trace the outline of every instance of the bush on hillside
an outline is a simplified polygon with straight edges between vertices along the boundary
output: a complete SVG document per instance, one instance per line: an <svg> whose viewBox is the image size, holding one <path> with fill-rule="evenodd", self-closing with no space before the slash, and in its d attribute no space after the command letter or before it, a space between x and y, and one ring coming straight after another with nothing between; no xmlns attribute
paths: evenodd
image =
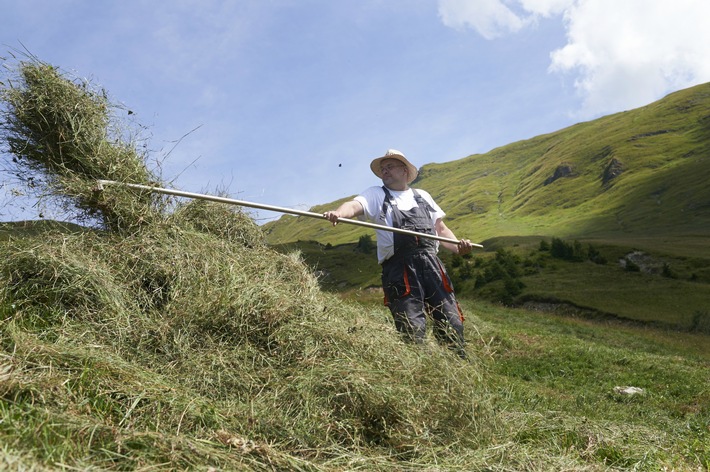
<svg viewBox="0 0 710 472"><path fill-rule="evenodd" d="M373 240L371 234L367 234L359 237L358 242L356 248L360 251L367 254L372 253L376 248L376 244Z"/></svg>
<svg viewBox="0 0 710 472"><path fill-rule="evenodd" d="M588 244L586 251L580 242L576 240L571 243L565 241L559 238L553 237L549 244L544 240L540 241L539 252L549 252L552 257L572 262L582 262L588 260L601 265L607 264L607 259L602 255L598 249L591 244Z"/></svg>
<svg viewBox="0 0 710 472"><path fill-rule="evenodd" d="M710 312L706 311L697 311L693 314L690 331L697 332L706 334L710 334Z"/></svg>

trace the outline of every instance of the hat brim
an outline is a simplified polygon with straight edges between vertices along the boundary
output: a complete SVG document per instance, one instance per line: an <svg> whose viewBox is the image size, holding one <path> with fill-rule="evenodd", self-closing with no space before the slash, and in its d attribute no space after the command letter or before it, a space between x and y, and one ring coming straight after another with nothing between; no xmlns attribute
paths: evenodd
<svg viewBox="0 0 710 472"><path fill-rule="evenodd" d="M407 167L408 171L408 175L407 184L408 184L415 180L418 174L418 169L412 164L408 161L404 155L398 154L390 154L376 158L371 162L370 167L372 171L378 178L382 178L381 166L381 162L386 159L395 159L400 161Z"/></svg>

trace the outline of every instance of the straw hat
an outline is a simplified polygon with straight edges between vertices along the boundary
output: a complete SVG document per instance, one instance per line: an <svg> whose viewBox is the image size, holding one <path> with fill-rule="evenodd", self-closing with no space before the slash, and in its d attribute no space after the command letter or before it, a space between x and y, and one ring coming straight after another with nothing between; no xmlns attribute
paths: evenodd
<svg viewBox="0 0 710 472"><path fill-rule="evenodd" d="M408 168L408 177L407 182L408 184L415 180L418 174L417 168L407 160L403 153L394 149L389 149L383 156L376 158L371 162L370 167L374 174L380 178L382 178L381 168L381 162L386 159L396 159L403 163Z"/></svg>

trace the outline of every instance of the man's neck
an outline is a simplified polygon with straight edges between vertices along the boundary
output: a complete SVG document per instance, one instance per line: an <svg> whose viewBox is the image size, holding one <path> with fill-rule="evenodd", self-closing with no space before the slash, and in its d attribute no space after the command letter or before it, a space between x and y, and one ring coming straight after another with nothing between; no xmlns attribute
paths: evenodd
<svg viewBox="0 0 710 472"><path fill-rule="evenodd" d="M399 192L408 190L410 188L405 184L402 186L398 186L392 187L385 185L389 190Z"/></svg>

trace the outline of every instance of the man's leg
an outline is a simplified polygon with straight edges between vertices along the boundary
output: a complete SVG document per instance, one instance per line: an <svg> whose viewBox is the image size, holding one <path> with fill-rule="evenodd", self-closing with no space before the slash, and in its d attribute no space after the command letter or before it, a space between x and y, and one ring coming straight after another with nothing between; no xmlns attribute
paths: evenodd
<svg viewBox="0 0 710 472"><path fill-rule="evenodd" d="M434 334L438 342L447 345L459 355L465 358L465 349L463 319L459 307L454 299L443 302L436 306L432 307L432 316L434 320Z"/></svg>
<svg viewBox="0 0 710 472"><path fill-rule="evenodd" d="M390 303L389 307L393 316L396 329L401 333L405 341L420 344L424 342L426 334L426 315L424 309L424 304L410 295Z"/></svg>
<svg viewBox="0 0 710 472"><path fill-rule="evenodd" d="M387 264L383 267L382 280L383 291L385 296L385 303L392 313L396 329L400 332L406 342L423 343L426 335L426 314L420 285L416 279L410 280L411 272L402 260Z"/></svg>
<svg viewBox="0 0 710 472"><path fill-rule="evenodd" d="M461 357L465 357L465 343L464 339L463 314L455 297L453 286L443 264L435 255L428 259L423 282L426 302L429 304L434 322L434 335L439 342L447 345Z"/></svg>

